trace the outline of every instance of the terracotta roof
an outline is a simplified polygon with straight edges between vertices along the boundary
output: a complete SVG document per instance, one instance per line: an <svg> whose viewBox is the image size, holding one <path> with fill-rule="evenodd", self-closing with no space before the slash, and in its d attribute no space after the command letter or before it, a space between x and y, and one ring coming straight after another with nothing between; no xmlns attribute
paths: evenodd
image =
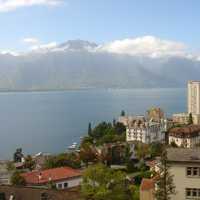
<svg viewBox="0 0 200 200"><path fill-rule="evenodd" d="M34 171L26 173L21 174L25 179L27 184L44 184L49 182L50 180L55 182L61 180L63 180L76 177L81 176L81 174L80 170L73 169L69 167L59 167L61 168L56 168L40 171Z"/></svg>
<svg viewBox="0 0 200 200"><path fill-rule="evenodd" d="M48 189L34 188L27 187L3 186L1 184L0 189L0 193L3 193L5 196L6 200L10 199L10 196L13 195L15 200L40 200L42 195L44 194L49 198L47 199L56 200L75 200L80 199L80 188L76 188L65 190L60 191Z"/></svg>
<svg viewBox="0 0 200 200"><path fill-rule="evenodd" d="M180 127L172 128L169 132L169 136L179 137L184 138L184 137L187 138L198 136L200 132L200 125L187 125L189 126Z"/></svg>
<svg viewBox="0 0 200 200"><path fill-rule="evenodd" d="M154 189L155 185L154 187L154 183L153 179L149 179L143 178L140 186L140 190L147 190Z"/></svg>

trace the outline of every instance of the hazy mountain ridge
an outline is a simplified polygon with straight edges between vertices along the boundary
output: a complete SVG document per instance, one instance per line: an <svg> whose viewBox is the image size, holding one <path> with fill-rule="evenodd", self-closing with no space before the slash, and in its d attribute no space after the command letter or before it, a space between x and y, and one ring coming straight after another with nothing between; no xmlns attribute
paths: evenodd
<svg viewBox="0 0 200 200"><path fill-rule="evenodd" d="M137 88L170 87L184 87L188 79L200 79L200 63L199 61L183 57L153 58L142 56L132 56L124 54L116 54L102 51L98 51L99 46L97 44L86 41L78 40L74 40L57 45L56 47L49 49L41 49L19 56L15 56L8 54L0 54L0 89L13 90L33 90L58 89L93 88Z"/></svg>

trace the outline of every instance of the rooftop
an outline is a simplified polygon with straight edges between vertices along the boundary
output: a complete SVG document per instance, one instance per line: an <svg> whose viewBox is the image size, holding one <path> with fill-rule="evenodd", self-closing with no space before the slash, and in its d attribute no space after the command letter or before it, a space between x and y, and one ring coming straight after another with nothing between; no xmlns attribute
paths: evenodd
<svg viewBox="0 0 200 200"><path fill-rule="evenodd" d="M34 171L26 173L23 173L22 175L25 179L27 184L43 184L47 183L51 180L52 181L56 181L63 180L67 179L81 176L81 174L80 170L73 169L69 167L61 167L59 168L49 169L41 171Z"/></svg>
<svg viewBox="0 0 200 200"><path fill-rule="evenodd" d="M188 138L198 136L200 132L200 125L189 125L182 127L178 127L170 129L169 134L169 136L179 137L184 138Z"/></svg>
<svg viewBox="0 0 200 200"><path fill-rule="evenodd" d="M175 162L192 162L199 163L200 161L200 148L191 149L185 148L169 148L168 147L167 152L168 161Z"/></svg>
<svg viewBox="0 0 200 200"><path fill-rule="evenodd" d="M48 197L48 199L65 200L76 200L80 198L80 195L79 188L75 188L63 191L59 191L47 189L43 189L26 187L22 187L6 186L0 186L0 193L3 193L5 196L6 200L10 199L11 195L13 195L15 200L37 200L41 199L41 196L44 195Z"/></svg>
<svg viewBox="0 0 200 200"><path fill-rule="evenodd" d="M140 190L147 190L154 189L155 186L154 183L153 179L151 179L143 178L140 186Z"/></svg>
<svg viewBox="0 0 200 200"><path fill-rule="evenodd" d="M188 83L200 83L200 81L193 80L189 80Z"/></svg>

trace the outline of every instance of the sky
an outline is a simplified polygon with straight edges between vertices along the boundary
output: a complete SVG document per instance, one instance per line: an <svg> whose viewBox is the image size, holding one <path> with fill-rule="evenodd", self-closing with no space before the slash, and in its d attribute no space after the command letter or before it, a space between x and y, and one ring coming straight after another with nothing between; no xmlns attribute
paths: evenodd
<svg viewBox="0 0 200 200"><path fill-rule="evenodd" d="M152 36L166 40L180 42L186 45L190 51L200 51L199 45L200 43L200 28L199 24L200 14L200 0L110 0L0 0L0 51L22 51L42 45L54 45L68 40L79 39L91 41L100 44L105 44L113 41L148 36Z"/></svg>

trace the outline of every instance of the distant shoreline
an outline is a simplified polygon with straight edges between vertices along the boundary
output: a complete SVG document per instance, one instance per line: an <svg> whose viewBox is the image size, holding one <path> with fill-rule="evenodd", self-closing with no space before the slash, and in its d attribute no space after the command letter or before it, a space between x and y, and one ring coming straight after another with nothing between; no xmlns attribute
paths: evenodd
<svg viewBox="0 0 200 200"><path fill-rule="evenodd" d="M34 92L58 92L67 91L65 92L70 91L76 91L93 90L133 90L131 89L136 90L145 90L150 89L148 90L157 89L187 89L184 87L167 87L161 88L157 87L155 88L76 88L60 89L38 89L22 90L24 89L20 90L21 89L17 90L5 89L0 89L0 93L10 93L25 92L23 93L28 92L26 93L31 92L29 93Z"/></svg>

